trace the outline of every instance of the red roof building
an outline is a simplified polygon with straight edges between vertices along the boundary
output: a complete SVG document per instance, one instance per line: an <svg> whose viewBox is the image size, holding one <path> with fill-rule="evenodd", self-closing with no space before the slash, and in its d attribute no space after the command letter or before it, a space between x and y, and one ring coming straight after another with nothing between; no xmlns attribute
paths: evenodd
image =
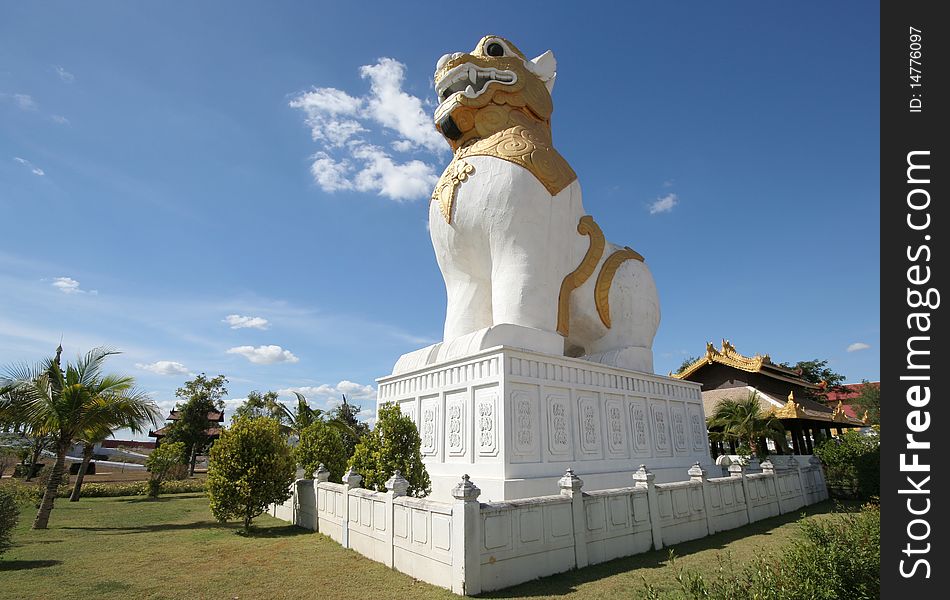
<svg viewBox="0 0 950 600"><path fill-rule="evenodd" d="M225 418L223 411L210 411L207 416L208 422L208 428L205 433L214 441L220 436L221 428ZM170 422L157 431L149 431L148 436L156 438L155 446L161 444L161 438L168 434L168 429L173 422L180 419L180 411L176 410L171 410L166 420Z"/></svg>
<svg viewBox="0 0 950 600"><path fill-rule="evenodd" d="M830 407L837 406L840 401L841 408L848 417L859 419L863 419L863 413L859 416L849 402L860 396L864 383L853 383L842 385L840 390L827 392L827 405ZM867 384L880 388L880 381L874 382L867 382Z"/></svg>

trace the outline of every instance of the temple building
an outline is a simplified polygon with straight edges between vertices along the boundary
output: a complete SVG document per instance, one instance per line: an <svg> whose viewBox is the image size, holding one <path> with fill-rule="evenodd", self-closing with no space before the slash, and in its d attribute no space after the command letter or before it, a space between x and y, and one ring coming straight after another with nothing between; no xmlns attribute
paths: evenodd
<svg viewBox="0 0 950 600"><path fill-rule="evenodd" d="M210 411L207 416L208 422L208 428L206 432L211 442L217 440L220 435L222 425L224 421L224 411ZM160 445L164 436L168 434L168 429L174 421L180 420L180 413L176 410L172 410L166 419L168 422L165 426L155 431L149 431L148 436L156 438L155 445L156 447Z"/></svg>
<svg viewBox="0 0 950 600"><path fill-rule="evenodd" d="M792 369L773 363L768 355L743 356L725 339L718 350L709 342L704 355L671 377L701 383L704 408L707 418L714 413L718 404L726 398L740 400L755 392L764 413L774 415L781 421L786 433L784 444L771 440L770 448L777 453L784 453L791 449L794 454L812 454L816 442L840 434L841 429L866 427L866 419L848 415L840 402L832 408L816 400L826 395L824 382L816 384L803 379L801 371ZM735 443L711 442L712 456L736 452Z"/></svg>

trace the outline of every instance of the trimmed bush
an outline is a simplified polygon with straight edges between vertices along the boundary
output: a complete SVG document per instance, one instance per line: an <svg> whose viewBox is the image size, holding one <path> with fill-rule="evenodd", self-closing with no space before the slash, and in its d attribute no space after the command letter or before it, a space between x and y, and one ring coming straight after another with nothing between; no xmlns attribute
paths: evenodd
<svg viewBox="0 0 950 600"><path fill-rule="evenodd" d="M389 402L380 407L376 425L357 445L351 461L353 468L363 477L362 484L365 488L385 491L385 483L397 469L409 483L408 494L417 497L426 496L431 490L431 482L422 461L421 450L421 439L417 427L409 417L403 414L398 406Z"/></svg>
<svg viewBox="0 0 950 600"><path fill-rule="evenodd" d="M223 522L235 517L242 519L245 531L249 529L253 519L262 514L270 504L283 502L292 495L290 487L295 478L296 463L279 424L275 419L262 417L253 419L241 418L234 420L229 428L223 431L210 450L207 487L211 511L216 519Z"/></svg>
<svg viewBox="0 0 950 600"><path fill-rule="evenodd" d="M823 463L830 493L837 497L869 499L880 496L880 435L865 435L855 430L848 430L836 439L827 440L815 449L815 454Z"/></svg>
<svg viewBox="0 0 950 600"><path fill-rule="evenodd" d="M167 442L154 450L147 458L145 465L150 473L150 477L147 483L148 495L157 498L161 490L161 484L170 471L176 467L182 467L187 459L185 453L185 444L181 442Z"/></svg>
<svg viewBox="0 0 950 600"><path fill-rule="evenodd" d="M148 495L147 481L122 483L83 483L81 496L85 498L100 497L140 496ZM43 488L35 484L7 479L0 485L0 489L5 490L14 498L17 504L28 504L37 505L42 498ZM206 485L204 480L191 479L182 481L162 481L160 492L165 494L198 493L206 491ZM69 497L71 490L66 487L61 487L58 492L57 497L62 498Z"/></svg>
<svg viewBox="0 0 950 600"><path fill-rule="evenodd" d="M16 498L12 492L6 489L8 486L0 486L0 556L12 545L12 532L18 521L19 513L19 507Z"/></svg>
<svg viewBox="0 0 950 600"><path fill-rule="evenodd" d="M299 441L294 450L297 463L302 466L307 477L311 477L321 463L330 471L330 480L340 482L350 457L346 454L345 442L341 433L334 427L322 421L315 421L301 430Z"/></svg>

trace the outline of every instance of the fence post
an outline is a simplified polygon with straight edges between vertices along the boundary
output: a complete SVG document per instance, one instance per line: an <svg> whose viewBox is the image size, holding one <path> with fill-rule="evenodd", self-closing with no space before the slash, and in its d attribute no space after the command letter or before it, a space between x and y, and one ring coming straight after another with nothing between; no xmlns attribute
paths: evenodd
<svg viewBox="0 0 950 600"><path fill-rule="evenodd" d="M747 523L753 523L748 489L748 484L746 480L744 465L737 463L733 463L729 468L730 477L735 478L740 478L747 515Z"/></svg>
<svg viewBox="0 0 950 600"><path fill-rule="evenodd" d="M350 490L358 487L362 480L362 476L357 473L351 465L348 471L343 477L344 491L344 503L342 519L342 546L349 549L349 501L350 499L349 494Z"/></svg>
<svg viewBox="0 0 950 600"><path fill-rule="evenodd" d="M706 521L707 531L707 535L713 534L714 530L710 513L710 508L711 504L708 495L709 495L706 470L701 467L697 460L687 472L691 481L700 485L703 499L704 513Z"/></svg>
<svg viewBox="0 0 950 600"><path fill-rule="evenodd" d="M571 497L575 562L577 568L586 567L589 563L586 535L586 516L584 507L582 487L584 482L574 474L572 468L568 468L562 478L558 480L561 495Z"/></svg>
<svg viewBox="0 0 950 600"><path fill-rule="evenodd" d="M782 507L782 500L778 482L778 476L776 472L775 467L771 460L768 459L761 463L762 473L767 476L769 476L775 493L779 514L784 514L784 511Z"/></svg>
<svg viewBox="0 0 950 600"><path fill-rule="evenodd" d="M323 463L320 463L314 474L314 490L315 498L314 507L316 514L315 519L316 531L320 532L320 514L321 508L325 508L320 506L320 484L323 483L328 482L330 473Z"/></svg>
<svg viewBox="0 0 950 600"><path fill-rule="evenodd" d="M794 469L797 471L799 480L802 499L802 505L805 506L809 504L809 495L806 486L805 479L800 462L793 455L788 462L789 467Z"/></svg>
<svg viewBox="0 0 950 600"><path fill-rule="evenodd" d="M645 465L641 464L637 472L633 473L634 487L642 489L646 489L651 523L654 550L658 550L663 548L662 535L662 530L659 513L657 495L655 488L655 475L648 470Z"/></svg>
<svg viewBox="0 0 950 600"><path fill-rule="evenodd" d="M481 492L466 473L452 491L455 502L452 509L452 592L461 595L475 595L481 593L480 570L481 539L480 532L480 505L477 499Z"/></svg>
<svg viewBox="0 0 950 600"><path fill-rule="evenodd" d="M385 482L387 491L385 495L386 507L386 516L385 533L388 546L385 563L388 567L392 568L394 564L394 498L406 495L410 484L406 479L402 477L400 470L397 469L391 478Z"/></svg>
<svg viewBox="0 0 950 600"><path fill-rule="evenodd" d="M818 496L817 501L821 501L826 499L829 497L827 485L821 461L818 457L812 455L809 460L809 463L814 467L816 475L816 492Z"/></svg>

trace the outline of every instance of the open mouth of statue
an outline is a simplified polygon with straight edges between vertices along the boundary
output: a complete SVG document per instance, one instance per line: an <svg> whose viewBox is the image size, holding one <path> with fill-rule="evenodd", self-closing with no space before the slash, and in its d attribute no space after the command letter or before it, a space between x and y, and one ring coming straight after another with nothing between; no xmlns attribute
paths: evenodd
<svg viewBox="0 0 950 600"><path fill-rule="evenodd" d="M512 85L517 79L516 74L512 71L481 67L467 63L458 66L447 72L436 84L436 89L440 102L443 103L459 92L469 98L476 98L485 91L490 83L494 82L505 85Z"/></svg>

